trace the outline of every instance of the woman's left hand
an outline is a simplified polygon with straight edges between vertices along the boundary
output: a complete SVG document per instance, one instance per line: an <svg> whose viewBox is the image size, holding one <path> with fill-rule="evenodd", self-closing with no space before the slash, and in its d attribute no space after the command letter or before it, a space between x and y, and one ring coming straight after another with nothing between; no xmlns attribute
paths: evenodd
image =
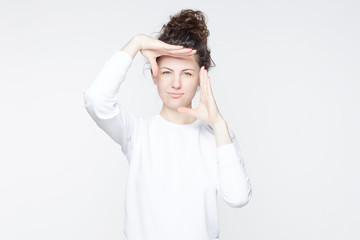
<svg viewBox="0 0 360 240"><path fill-rule="evenodd" d="M200 70L200 101L197 107L193 108L181 107L177 108L177 112L182 112L188 114L208 123L213 127L216 122L224 120L223 119L220 113L213 95L212 89L210 84L210 80L208 76L207 71L203 65Z"/></svg>

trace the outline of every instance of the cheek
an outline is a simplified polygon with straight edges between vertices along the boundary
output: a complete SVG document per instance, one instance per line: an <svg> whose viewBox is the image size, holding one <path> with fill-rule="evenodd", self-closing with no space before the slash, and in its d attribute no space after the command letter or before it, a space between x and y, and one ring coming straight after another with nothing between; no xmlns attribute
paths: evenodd
<svg viewBox="0 0 360 240"><path fill-rule="evenodd" d="M166 91L169 86L167 85L165 81L159 81L157 85L159 90L162 91Z"/></svg>
<svg viewBox="0 0 360 240"><path fill-rule="evenodd" d="M166 84L163 83L165 82L158 82L157 86L158 94L162 97L166 97L168 94L167 93L171 87L172 86L170 86Z"/></svg>
<svg viewBox="0 0 360 240"><path fill-rule="evenodd" d="M186 86L183 86L184 91L186 92L188 97L194 97L192 96L196 93L197 87L197 85L193 83L190 84Z"/></svg>
<svg viewBox="0 0 360 240"><path fill-rule="evenodd" d="M195 77L193 78L189 81L189 87L194 88L195 88L199 85L200 81L201 80L197 77L196 79Z"/></svg>
<svg viewBox="0 0 360 240"><path fill-rule="evenodd" d="M158 84L161 85L165 85L171 82L171 79L168 77L164 76L160 76L156 79L158 79Z"/></svg>

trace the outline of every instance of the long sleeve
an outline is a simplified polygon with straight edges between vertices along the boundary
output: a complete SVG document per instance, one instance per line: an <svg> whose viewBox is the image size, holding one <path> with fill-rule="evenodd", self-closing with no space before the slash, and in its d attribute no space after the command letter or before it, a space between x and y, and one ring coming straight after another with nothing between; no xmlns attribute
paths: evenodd
<svg viewBox="0 0 360 240"><path fill-rule="evenodd" d="M233 131L229 127L229 131L233 142L229 144L227 144L217 147L218 163L217 186L217 190L220 195L225 202L230 206L239 208L245 206L249 201L251 197L252 193L252 189L251 184L249 178L247 174L239 144Z"/></svg>
<svg viewBox="0 0 360 240"><path fill-rule="evenodd" d="M132 135L135 125L136 117L130 112L117 103L117 94L121 84L125 80L127 72L133 61L132 57L124 51L118 50L112 55L112 57L106 61L98 75L87 90L83 92L84 102L84 106L97 125L117 143L121 146L123 152L129 159Z"/></svg>

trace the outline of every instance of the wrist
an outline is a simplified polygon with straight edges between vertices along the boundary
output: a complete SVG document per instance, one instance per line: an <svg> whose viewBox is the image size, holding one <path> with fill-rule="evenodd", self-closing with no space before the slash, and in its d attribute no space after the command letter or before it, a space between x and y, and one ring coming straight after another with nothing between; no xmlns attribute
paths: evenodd
<svg viewBox="0 0 360 240"><path fill-rule="evenodd" d="M138 36L136 35L132 37L121 50L126 52L134 59L137 53L141 48L141 42Z"/></svg>
<svg viewBox="0 0 360 240"><path fill-rule="evenodd" d="M133 39L134 43L137 47L136 46L137 50L137 51L141 51L142 49L142 43L141 39L142 37L141 35L143 34L137 34L133 37L132 41Z"/></svg>
<svg viewBox="0 0 360 240"><path fill-rule="evenodd" d="M225 120L221 117L222 118L220 118L214 122L212 124L211 122L211 127L215 130L217 128L224 128L222 127L227 126L227 124Z"/></svg>

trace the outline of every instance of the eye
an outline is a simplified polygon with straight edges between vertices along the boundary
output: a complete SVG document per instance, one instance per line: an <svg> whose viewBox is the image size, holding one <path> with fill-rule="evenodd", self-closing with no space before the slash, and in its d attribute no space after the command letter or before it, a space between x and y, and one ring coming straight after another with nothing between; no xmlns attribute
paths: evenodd
<svg viewBox="0 0 360 240"><path fill-rule="evenodd" d="M192 74L188 72L185 72L185 74L189 74L186 76L191 76Z"/></svg>
<svg viewBox="0 0 360 240"><path fill-rule="evenodd" d="M163 74L168 75L165 73L171 73L168 71L164 71Z"/></svg>

